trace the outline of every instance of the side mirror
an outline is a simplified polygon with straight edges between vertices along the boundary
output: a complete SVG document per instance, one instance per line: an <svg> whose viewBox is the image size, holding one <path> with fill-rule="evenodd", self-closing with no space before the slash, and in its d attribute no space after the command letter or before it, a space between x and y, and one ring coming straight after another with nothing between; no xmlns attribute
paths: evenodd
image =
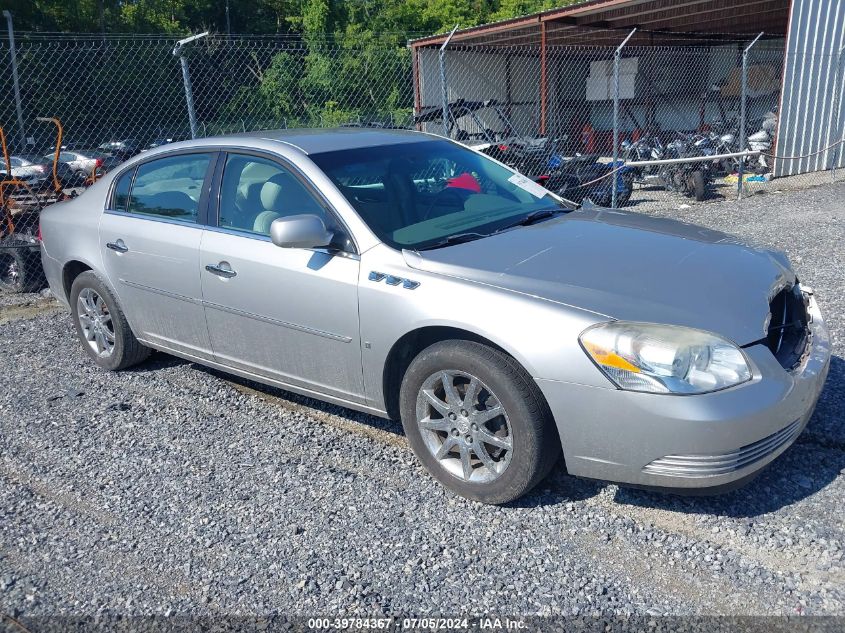
<svg viewBox="0 0 845 633"><path fill-rule="evenodd" d="M270 230L271 241L277 246L285 248L316 248L329 246L333 238L333 233L328 231L322 219L316 215L310 214L300 214L276 219L271 223Z"/></svg>

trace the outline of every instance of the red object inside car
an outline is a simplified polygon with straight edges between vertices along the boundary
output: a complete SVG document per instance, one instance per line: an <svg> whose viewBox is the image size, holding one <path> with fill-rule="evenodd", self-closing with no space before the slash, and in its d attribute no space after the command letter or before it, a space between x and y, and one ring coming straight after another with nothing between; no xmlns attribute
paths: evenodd
<svg viewBox="0 0 845 633"><path fill-rule="evenodd" d="M468 172L465 172L457 176L449 179L446 186L448 188L456 188L470 190L477 193L481 193L481 187L479 182L473 175Z"/></svg>

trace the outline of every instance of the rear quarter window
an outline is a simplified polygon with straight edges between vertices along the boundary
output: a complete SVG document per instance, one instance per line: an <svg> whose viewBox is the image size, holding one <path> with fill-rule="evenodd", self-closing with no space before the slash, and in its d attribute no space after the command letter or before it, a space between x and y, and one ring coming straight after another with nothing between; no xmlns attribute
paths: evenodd
<svg viewBox="0 0 845 633"><path fill-rule="evenodd" d="M114 210L127 211L130 189L135 170L131 169L121 175L117 180L112 194L112 198L109 207Z"/></svg>

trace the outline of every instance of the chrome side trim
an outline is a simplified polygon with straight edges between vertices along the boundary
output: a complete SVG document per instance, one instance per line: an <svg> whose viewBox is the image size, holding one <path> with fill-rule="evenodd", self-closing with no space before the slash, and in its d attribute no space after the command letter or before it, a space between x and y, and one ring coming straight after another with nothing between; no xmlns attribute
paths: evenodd
<svg viewBox="0 0 845 633"><path fill-rule="evenodd" d="M394 286L400 285L405 289L413 290L420 286L420 282L396 276L375 271L371 271L368 276L368 281L379 282L384 280L387 285Z"/></svg>
<svg viewBox="0 0 845 633"><path fill-rule="evenodd" d="M272 242L270 237L263 234L237 229L227 227L211 226L203 226L202 228L207 231L248 239L267 242ZM342 257L356 261L360 261L360 255L346 251L323 248L311 248L309 249L300 249L335 256Z"/></svg>
<svg viewBox="0 0 845 633"><path fill-rule="evenodd" d="M129 281L121 278L120 282L132 287L142 290L209 308L216 309L236 315L279 326L345 343L350 343L354 340L350 337L320 330L297 324L282 321L207 301L193 298Z"/></svg>
<svg viewBox="0 0 845 633"><path fill-rule="evenodd" d="M168 224L192 228L200 230L208 228L197 222L192 222L172 219L161 216L157 216L153 214L147 214L133 213L115 210L107 209L104 214L117 216L165 224Z"/></svg>
<svg viewBox="0 0 845 633"><path fill-rule="evenodd" d="M199 303L206 307L215 309L232 314L249 318L259 321L330 339L346 343L351 343L353 339L350 337L320 330L297 324L287 322L248 312L227 306L210 302L204 300Z"/></svg>
<svg viewBox="0 0 845 633"><path fill-rule="evenodd" d="M198 305L202 304L201 300L182 295L161 289L148 286L122 278L118 278L120 282L128 286L145 291Z"/></svg>

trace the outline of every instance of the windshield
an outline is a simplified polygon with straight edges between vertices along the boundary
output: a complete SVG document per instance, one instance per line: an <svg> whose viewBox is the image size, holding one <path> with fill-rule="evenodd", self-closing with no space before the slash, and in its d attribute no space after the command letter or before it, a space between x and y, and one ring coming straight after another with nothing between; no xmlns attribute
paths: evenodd
<svg viewBox="0 0 845 633"><path fill-rule="evenodd" d="M423 141L313 154L309 156L338 187L368 225L381 240L395 248L422 249L444 245L452 238L482 237L512 225L538 211L566 209L560 199L526 177L516 174L478 153L446 140Z"/></svg>

